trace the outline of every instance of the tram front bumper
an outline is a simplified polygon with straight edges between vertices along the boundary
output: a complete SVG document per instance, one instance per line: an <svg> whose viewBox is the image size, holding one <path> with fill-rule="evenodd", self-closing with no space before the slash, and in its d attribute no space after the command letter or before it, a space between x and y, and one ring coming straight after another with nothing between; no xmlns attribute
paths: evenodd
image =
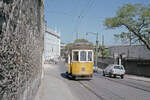
<svg viewBox="0 0 150 100"><path fill-rule="evenodd" d="M73 77L93 77L93 74L84 75L80 75L72 74Z"/></svg>

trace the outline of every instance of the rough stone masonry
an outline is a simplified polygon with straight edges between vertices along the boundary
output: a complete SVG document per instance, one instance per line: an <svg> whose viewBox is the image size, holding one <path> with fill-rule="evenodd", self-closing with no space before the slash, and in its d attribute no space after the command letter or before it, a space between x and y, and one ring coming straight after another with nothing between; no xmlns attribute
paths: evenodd
<svg viewBox="0 0 150 100"><path fill-rule="evenodd" d="M42 68L42 60L43 48L44 34L43 30L44 22L44 8L43 1L45 0L0 0L0 100L33 100L37 90L40 84Z"/></svg>

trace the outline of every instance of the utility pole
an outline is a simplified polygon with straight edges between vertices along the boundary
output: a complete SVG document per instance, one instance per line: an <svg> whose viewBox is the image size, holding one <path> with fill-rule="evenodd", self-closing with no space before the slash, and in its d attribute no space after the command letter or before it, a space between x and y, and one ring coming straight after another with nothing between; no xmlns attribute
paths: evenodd
<svg viewBox="0 0 150 100"><path fill-rule="evenodd" d="M87 41L87 37L88 33L86 33L86 39Z"/></svg>
<svg viewBox="0 0 150 100"><path fill-rule="evenodd" d="M104 35L102 35L102 40L101 53L102 59L103 61L104 53L104 48L105 50L104 43Z"/></svg>
<svg viewBox="0 0 150 100"><path fill-rule="evenodd" d="M102 35L102 46L104 46L104 35Z"/></svg>
<svg viewBox="0 0 150 100"><path fill-rule="evenodd" d="M96 35L96 51L95 55L96 54L95 62L96 70L98 68L97 64L98 66L98 41L99 43L98 38L98 32L96 33L91 32L87 32L86 35L86 39L88 34L89 33L95 35Z"/></svg>
<svg viewBox="0 0 150 100"><path fill-rule="evenodd" d="M98 33L96 33L96 62L95 63L97 68L96 69L98 68L97 64L98 66Z"/></svg>

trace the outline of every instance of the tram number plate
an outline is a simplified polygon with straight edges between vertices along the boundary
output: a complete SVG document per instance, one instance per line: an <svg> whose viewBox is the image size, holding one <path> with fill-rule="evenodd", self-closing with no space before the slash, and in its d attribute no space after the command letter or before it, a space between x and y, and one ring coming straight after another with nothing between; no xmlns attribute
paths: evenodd
<svg viewBox="0 0 150 100"><path fill-rule="evenodd" d="M85 71L85 69L86 68L82 67L82 71Z"/></svg>

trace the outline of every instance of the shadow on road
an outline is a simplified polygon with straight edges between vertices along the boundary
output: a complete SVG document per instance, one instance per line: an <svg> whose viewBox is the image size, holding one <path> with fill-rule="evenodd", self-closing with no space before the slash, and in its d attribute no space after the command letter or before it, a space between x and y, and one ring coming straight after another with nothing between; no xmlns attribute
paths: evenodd
<svg viewBox="0 0 150 100"><path fill-rule="evenodd" d="M71 77L68 76L67 73L61 73L61 77L67 79L67 80L76 81L90 81L92 79L88 78L85 78L79 77L75 79Z"/></svg>
<svg viewBox="0 0 150 100"><path fill-rule="evenodd" d="M71 80L68 76L67 73L61 73L61 75L60 73L61 77L66 79Z"/></svg>

